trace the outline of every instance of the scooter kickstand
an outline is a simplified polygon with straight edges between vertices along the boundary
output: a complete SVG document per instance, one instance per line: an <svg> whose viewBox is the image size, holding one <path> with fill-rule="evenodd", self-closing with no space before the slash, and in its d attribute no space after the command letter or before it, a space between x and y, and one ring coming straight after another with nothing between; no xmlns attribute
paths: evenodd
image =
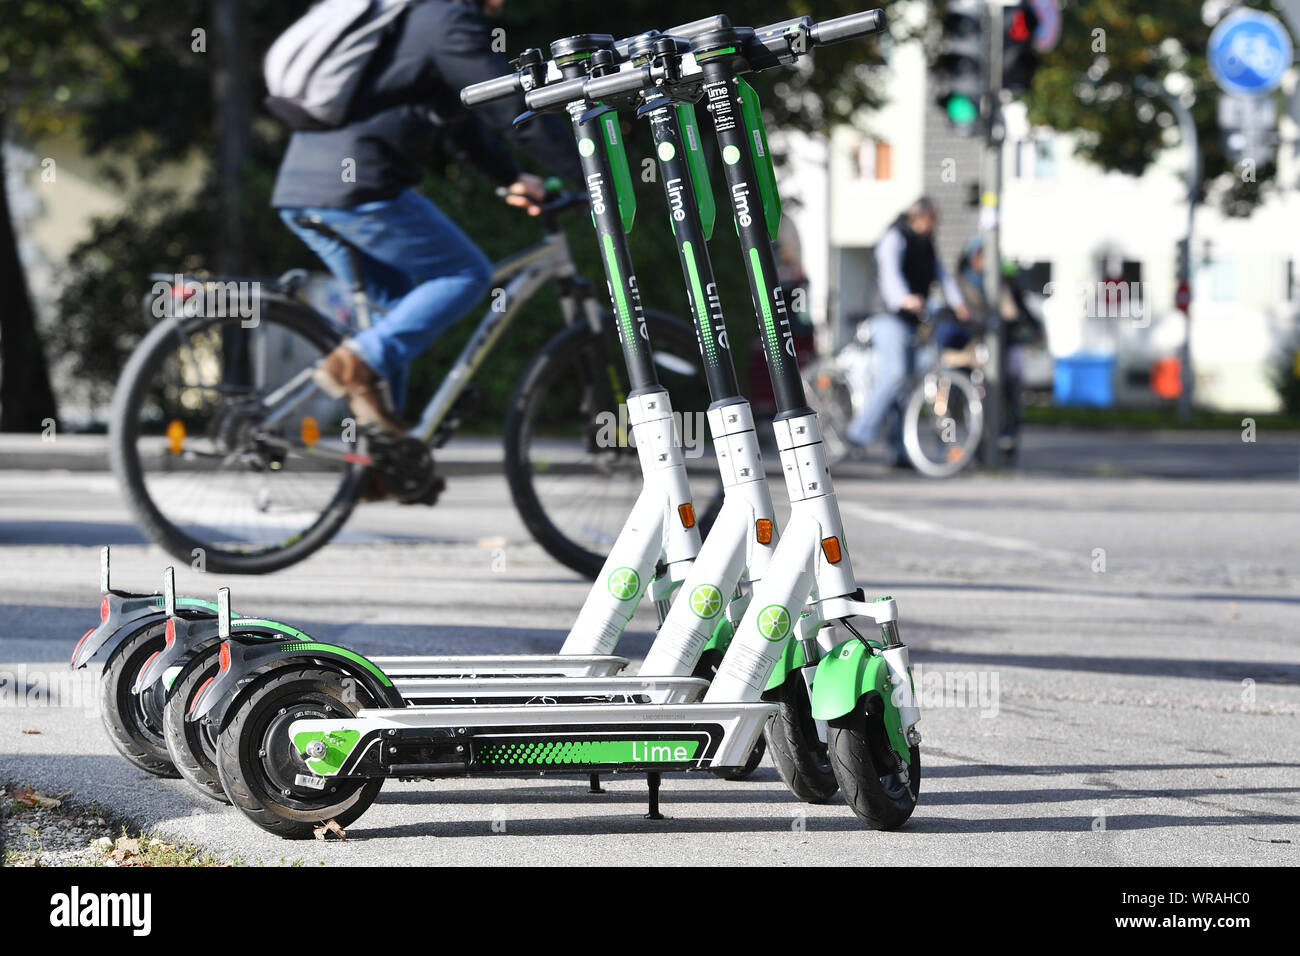
<svg viewBox="0 0 1300 956"><path fill-rule="evenodd" d="M661 782L661 772L647 772L648 792L648 812L644 818L651 820L661 820L666 819L659 809L659 793Z"/></svg>
<svg viewBox="0 0 1300 956"><path fill-rule="evenodd" d="M607 792L601 787L600 780L600 775L597 773L591 773L589 776L589 788L588 793L593 794L598 794Z"/></svg>

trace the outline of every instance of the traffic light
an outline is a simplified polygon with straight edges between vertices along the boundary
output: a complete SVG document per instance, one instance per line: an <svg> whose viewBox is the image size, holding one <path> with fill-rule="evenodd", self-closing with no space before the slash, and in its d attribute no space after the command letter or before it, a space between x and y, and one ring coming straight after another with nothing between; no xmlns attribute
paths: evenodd
<svg viewBox="0 0 1300 956"><path fill-rule="evenodd" d="M942 22L943 32L941 51L935 65L937 94L936 100L958 132L970 135L979 130L983 84L982 62L984 53L981 25L982 3L978 0L948 0Z"/></svg>
<svg viewBox="0 0 1300 956"><path fill-rule="evenodd" d="M1034 38L1039 22L1037 14L1030 3L1022 2L1015 6L1003 8L1003 51L1002 88L1014 95L1023 94L1029 90L1039 63L1038 54L1034 47Z"/></svg>

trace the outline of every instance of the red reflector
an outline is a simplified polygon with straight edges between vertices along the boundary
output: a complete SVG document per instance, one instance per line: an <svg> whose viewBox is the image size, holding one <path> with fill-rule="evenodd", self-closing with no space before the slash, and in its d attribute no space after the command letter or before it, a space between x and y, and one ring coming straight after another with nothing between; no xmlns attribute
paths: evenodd
<svg viewBox="0 0 1300 956"><path fill-rule="evenodd" d="M756 538L759 543L764 544L768 544L772 541L773 523L770 519L758 519L756 522Z"/></svg>
<svg viewBox="0 0 1300 956"><path fill-rule="evenodd" d="M167 647L173 646L176 637L174 620L168 619L165 626L165 639Z"/></svg>
<svg viewBox="0 0 1300 956"><path fill-rule="evenodd" d="M358 453L348 453L344 455L344 460L349 463L365 465L372 465L372 460L371 456L365 455Z"/></svg>
<svg viewBox="0 0 1300 956"><path fill-rule="evenodd" d="M158 657L162 652L160 651L156 651L149 657L141 668L139 673L142 674L147 670L157 656Z"/></svg>
<svg viewBox="0 0 1300 956"><path fill-rule="evenodd" d="M210 677L201 685L192 700L188 712L192 713L206 690L214 681L216 677Z"/></svg>
<svg viewBox="0 0 1300 956"><path fill-rule="evenodd" d="M82 637L77 643L72 654L71 661L75 662L79 652L86 640L95 629L91 628L85 632Z"/></svg>
<svg viewBox="0 0 1300 956"><path fill-rule="evenodd" d="M108 597L104 596L101 601L101 623L106 622L110 615L110 603Z"/></svg>
<svg viewBox="0 0 1300 956"><path fill-rule="evenodd" d="M231 663L229 642L223 642L220 647L219 654L219 669L222 674L228 671Z"/></svg>

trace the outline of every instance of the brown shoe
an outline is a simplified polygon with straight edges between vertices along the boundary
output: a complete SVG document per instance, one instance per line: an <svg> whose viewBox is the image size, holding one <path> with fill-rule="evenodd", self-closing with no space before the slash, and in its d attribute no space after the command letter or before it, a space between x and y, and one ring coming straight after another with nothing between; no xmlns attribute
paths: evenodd
<svg viewBox="0 0 1300 956"><path fill-rule="evenodd" d="M324 358L313 374L313 381L332 398L346 398L359 425L375 425L395 434L403 434L406 430L398 420L388 394L387 383L352 349L345 344L336 348Z"/></svg>

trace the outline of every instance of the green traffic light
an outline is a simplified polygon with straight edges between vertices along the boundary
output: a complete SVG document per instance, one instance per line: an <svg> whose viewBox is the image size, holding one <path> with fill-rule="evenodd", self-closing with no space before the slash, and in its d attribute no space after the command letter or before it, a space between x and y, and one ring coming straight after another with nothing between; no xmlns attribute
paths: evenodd
<svg viewBox="0 0 1300 956"><path fill-rule="evenodd" d="M946 108L949 119L955 124L961 126L969 125L977 120L979 113L977 104L969 97L955 93L947 99Z"/></svg>

